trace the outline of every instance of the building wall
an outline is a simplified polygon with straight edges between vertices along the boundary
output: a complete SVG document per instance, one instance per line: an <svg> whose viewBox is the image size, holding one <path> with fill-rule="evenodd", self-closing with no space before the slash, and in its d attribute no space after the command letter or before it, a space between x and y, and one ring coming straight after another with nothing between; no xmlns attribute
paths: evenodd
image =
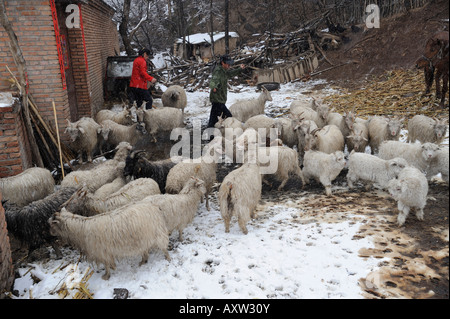
<svg viewBox="0 0 450 319"><path fill-rule="evenodd" d="M119 39L116 24L112 23L112 18L114 11L100 0L93 0L87 5L82 5L82 18L84 26L84 30L87 53L89 72L88 78L91 109L91 114L94 115L101 109L104 103L104 94L103 85L105 77L107 57L118 55L120 51L119 44Z"/></svg>
<svg viewBox="0 0 450 319"><path fill-rule="evenodd" d="M33 96L40 114L44 119L53 123L54 119L52 104L52 100L55 100L56 109L59 123L66 123L65 119L69 119L68 99L67 92L63 89L61 77L51 10L49 1L9 0L5 2L7 9L7 14L14 30L17 36L27 65L29 84L29 93ZM11 77L6 69L6 64L12 71L18 78L17 69L10 51L9 44L9 38L4 30L0 25L0 91L6 91L10 90L10 83L5 80ZM64 129L60 127L60 132L64 134Z"/></svg>
<svg viewBox="0 0 450 319"><path fill-rule="evenodd" d="M81 28L68 29L67 37L74 80L75 110L71 113L68 90L64 88L61 74L51 7L49 0L9 0L5 2L7 9L7 14L19 41L27 66L29 86L29 91L42 117L50 126L54 128L54 116L52 100L55 101L56 110L61 140L67 144L69 139L65 132L67 120L77 120L83 116L94 117L104 104L103 86L107 57L119 53L119 39L116 25L111 21L114 11L101 0L79 1L56 1L58 7L61 11L59 21L60 28L65 25L65 21L60 18L69 15L64 10L69 3L80 3L83 22L87 57L87 64L85 57L85 50ZM11 76L6 69L7 65L18 79L19 77L16 66L9 47L9 37L0 25L0 91L15 91L8 80ZM19 173L18 168L27 169L31 155L22 152L18 159L19 164L11 162L11 168L7 168L8 175ZM5 132L0 133L0 168L2 158L9 161L12 154L4 149L6 141ZM2 110L3 118L8 120L17 119L16 115L8 114L7 108ZM8 134L14 131L24 137L22 129L19 123L15 129L8 129ZM28 150L19 139L14 145L19 144L19 150L24 152Z"/></svg>
<svg viewBox="0 0 450 319"><path fill-rule="evenodd" d="M7 292L11 290L14 280L13 267L11 255L10 244L6 224L4 210L1 203L2 195L0 191L0 300L6 291Z"/></svg>

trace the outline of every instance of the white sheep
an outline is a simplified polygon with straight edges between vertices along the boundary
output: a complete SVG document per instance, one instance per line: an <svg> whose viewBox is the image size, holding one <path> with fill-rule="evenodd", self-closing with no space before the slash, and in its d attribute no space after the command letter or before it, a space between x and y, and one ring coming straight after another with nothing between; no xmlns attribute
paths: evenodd
<svg viewBox="0 0 450 319"><path fill-rule="evenodd" d="M126 185L126 181L124 176L118 176L116 179L111 182L104 185L98 189L97 189L93 195L97 198L104 198L121 189L122 187Z"/></svg>
<svg viewBox="0 0 450 319"><path fill-rule="evenodd" d="M67 120L68 124L65 132L69 135L71 144L71 148L78 153L78 158L83 164L83 155L86 154L88 162L92 162L92 157L94 152L98 146L99 136L102 127L92 119L87 117L83 117L78 121L73 123Z"/></svg>
<svg viewBox="0 0 450 319"><path fill-rule="evenodd" d="M384 160L374 155L357 152L352 152L349 157L348 164L347 182L350 188L354 188L354 183L360 180L367 183L375 184L383 189L387 188L388 182L392 179L397 177L398 175L408 164L406 160L402 158L396 158L388 160Z"/></svg>
<svg viewBox="0 0 450 319"><path fill-rule="evenodd" d="M293 115L288 118L279 118L275 119L274 128L278 129L278 136L283 142L287 146L292 148L298 145L298 136L296 130L300 122Z"/></svg>
<svg viewBox="0 0 450 319"><path fill-rule="evenodd" d="M119 143L123 142L127 142L133 146L137 144L140 140L144 138L147 133L144 123L136 123L130 126L121 125L111 120L106 120L101 123L102 126L101 133L105 142L112 148L116 147Z"/></svg>
<svg viewBox="0 0 450 319"><path fill-rule="evenodd" d="M118 259L140 255L142 259L140 265L147 263L150 251L156 247L164 252L166 259L170 260L168 249L169 240L167 228L163 216L159 213L159 208L147 202L139 202L110 212L90 217L76 215L69 212L64 208L49 219L51 233L81 252L91 262L105 265L106 270L102 278L107 281L110 277L110 269L114 270Z"/></svg>
<svg viewBox="0 0 450 319"><path fill-rule="evenodd" d="M418 144L413 144L405 143L398 141L386 141L381 144L379 153L379 157L386 160L398 157L404 158L410 166L414 166L423 172L427 171L432 160L436 157L437 153L440 149L438 145L432 143Z"/></svg>
<svg viewBox="0 0 450 319"><path fill-rule="evenodd" d="M416 215L418 220L423 221L424 217L424 213L423 210L426 205L428 190L428 183L426 177L417 169L413 167L407 167L401 171L397 179L392 179L388 184L389 193L398 203L399 214L397 220L399 227L404 224L409 213L412 207L416 210Z"/></svg>
<svg viewBox="0 0 450 319"><path fill-rule="evenodd" d="M178 230L178 235L179 241L183 241L182 234L185 227L192 222L198 210L199 205L206 192L205 183L201 180L197 178L191 177L179 194L175 194L171 195L167 194L163 195L155 195L144 198L143 201L147 201L158 207L166 223L167 228L170 235L174 230Z"/></svg>
<svg viewBox="0 0 450 319"><path fill-rule="evenodd" d="M61 183L61 187L77 187L86 186L89 191L93 193L102 186L113 181L118 177L123 175L123 170L125 166L125 160L132 148L130 144L126 142L121 142L116 148L117 151L113 159L104 162L91 169L82 171L80 170L72 172L65 177Z"/></svg>
<svg viewBox="0 0 450 319"><path fill-rule="evenodd" d="M436 155L434 159L432 159L427 170L427 176L430 180L432 178L431 177L436 175L440 173L442 177L443 180L448 184L449 184L449 149L447 146L446 148L442 148L438 150Z"/></svg>
<svg viewBox="0 0 450 319"><path fill-rule="evenodd" d="M290 174L294 174L301 179L303 187L306 183L305 179L299 165L298 153L294 150L285 146L273 146L269 147L257 147L257 157L262 173L266 173L265 168L269 174L274 176L276 180L280 181L281 183L277 190L281 191L289 179ZM273 165L277 165L273 168L271 166ZM274 168L277 171L273 172ZM262 181L265 181L264 177Z"/></svg>
<svg viewBox="0 0 450 319"><path fill-rule="evenodd" d="M148 196L161 194L160 189L157 183L153 179L147 178L139 178L125 185L117 191L103 198L100 198L90 193L84 188L77 192L66 206L68 210L74 213L85 216L91 216L107 212L144 199Z"/></svg>
<svg viewBox="0 0 450 319"><path fill-rule="evenodd" d="M187 105L187 96L185 91L182 87L177 85L173 85L168 88L167 89L162 95L161 99L164 107L169 107L179 109L182 111L183 117L184 115L184 110Z"/></svg>
<svg viewBox="0 0 450 319"><path fill-rule="evenodd" d="M209 195L216 180L217 168L217 164L219 161L219 155L223 154L222 141L222 137L217 137L205 147L203 155L200 158L192 160L191 159L185 160L177 164L172 168L170 170L167 176L166 185L166 194L179 194L181 191L192 176L196 177L204 181L206 189L205 197L207 210L210 210L209 203Z"/></svg>
<svg viewBox="0 0 450 319"><path fill-rule="evenodd" d="M321 129L317 129L305 135L305 150L315 150L326 153L330 154L339 151L344 151L345 143L344 137L338 127L334 125L327 125Z"/></svg>
<svg viewBox="0 0 450 319"><path fill-rule="evenodd" d="M291 104L290 112L295 116L299 116L305 120L311 120L315 122L320 129L327 125L329 112L329 106L320 104L321 105L317 106L317 110L314 110L308 107L298 106Z"/></svg>
<svg viewBox="0 0 450 319"><path fill-rule="evenodd" d="M269 91L262 86L262 91L257 99L248 100L244 100L238 101L231 105L230 110L231 114L236 118L242 122L246 122L250 117L261 114L264 114L265 106L265 102L273 100L271 95Z"/></svg>
<svg viewBox="0 0 450 319"><path fill-rule="evenodd" d="M332 182L340 173L346 164L345 158L343 152L339 151L329 154L321 152L315 151L307 151L305 153L303 165L303 174L307 184L311 178L313 178L320 182L325 188L327 196L331 196L332 193L331 188Z"/></svg>
<svg viewBox="0 0 450 319"><path fill-rule="evenodd" d="M244 130L251 128L255 129L257 131L261 134L267 139L273 140L277 138L279 134L275 134L275 121L274 119L262 114L254 116L253 116L247 120L244 124ZM261 133L265 132L265 134Z"/></svg>
<svg viewBox="0 0 450 319"><path fill-rule="evenodd" d="M219 129L222 135L222 137L226 137L226 133L228 130L226 129L231 129L236 137L241 135L243 133L244 129L244 123L233 117L224 118L220 117L218 117L218 121L215 125L215 128Z"/></svg>
<svg viewBox="0 0 450 319"><path fill-rule="evenodd" d="M20 207L25 206L34 201L42 199L54 192L55 182L53 177L50 171L44 168L34 167L36 168L30 168L17 175L0 179L0 191L2 194L3 200L6 200Z"/></svg>
<svg viewBox="0 0 450 319"><path fill-rule="evenodd" d="M353 151L353 150L357 152L365 152L366 148L369 144L369 132L367 126L363 123L357 122L353 124L353 126L351 132L346 136L347 148L349 152Z"/></svg>
<svg viewBox="0 0 450 319"><path fill-rule="evenodd" d="M100 124L104 121L107 120L111 120L119 124L128 126L133 124L132 114L131 113L131 109L126 107L124 107L122 111L118 112L117 112L110 110L102 110L97 113L96 118L96 122Z"/></svg>
<svg viewBox="0 0 450 319"><path fill-rule="evenodd" d="M389 141L391 140L398 141L400 136L400 132L404 118L398 119L397 117L393 118L388 118L379 116L375 116L368 121L369 139L369 145L371 148L372 155L378 153L380 145L384 141Z"/></svg>
<svg viewBox="0 0 450 319"><path fill-rule="evenodd" d="M422 143L427 143L427 142L440 145L445 138L447 130L448 124L445 119L441 120L435 118L431 118L423 115L415 115L408 123L408 135L407 142L414 142L418 140Z"/></svg>
<svg viewBox="0 0 450 319"><path fill-rule="evenodd" d="M184 127L183 112L179 109L168 107L164 107L162 108L144 110L143 108L139 108L136 112L137 119L139 123L144 123L147 130L153 138L153 141L156 142L156 134L160 132L170 132L176 128L180 128Z"/></svg>
<svg viewBox="0 0 450 319"><path fill-rule="evenodd" d="M254 161L250 161L244 164L239 168L229 173L224 179L219 189L218 198L220 205L221 216L224 220L225 226L225 232L228 233L230 229L230 223L233 216L237 217L239 226L244 235L248 233L246 225L251 218L255 218L255 210L261 198L262 182L259 165Z"/></svg>

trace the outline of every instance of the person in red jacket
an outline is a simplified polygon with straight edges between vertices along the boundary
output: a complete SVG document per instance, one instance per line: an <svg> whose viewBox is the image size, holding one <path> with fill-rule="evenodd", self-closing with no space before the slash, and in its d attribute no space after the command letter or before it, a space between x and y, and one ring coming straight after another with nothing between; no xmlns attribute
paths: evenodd
<svg viewBox="0 0 450 319"><path fill-rule="evenodd" d="M147 72L147 63L150 57L151 53L149 49L144 48L139 51L139 56L134 60L132 74L130 84L130 95L131 105L136 100L137 108L141 107L144 101L146 102L146 109L152 108L152 104L153 100L150 92L148 88L147 82L151 82L153 86L157 81L154 77L150 76Z"/></svg>

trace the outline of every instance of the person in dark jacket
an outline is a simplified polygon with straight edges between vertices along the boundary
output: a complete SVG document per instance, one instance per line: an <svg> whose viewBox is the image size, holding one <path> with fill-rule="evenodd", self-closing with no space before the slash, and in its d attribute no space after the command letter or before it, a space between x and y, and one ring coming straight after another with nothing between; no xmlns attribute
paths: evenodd
<svg viewBox="0 0 450 319"><path fill-rule="evenodd" d="M139 56L134 60L132 74L130 84L130 100L132 105L135 100L138 108L141 107L144 101L146 102L146 109L152 108L153 99L149 90L147 82L150 82L153 86L157 81L154 77L150 76L147 72L147 63L150 57L151 53L149 49L144 48L139 51Z"/></svg>
<svg viewBox="0 0 450 319"><path fill-rule="evenodd" d="M227 98L227 84L229 79L240 74L245 68L245 65L241 64L239 69L234 70L230 70L230 66L234 64L234 61L227 55L225 55L220 58L220 64L214 69L210 83L210 100L212 105L208 127L212 129L218 121L218 117L224 117L222 118L232 117L231 113L226 106Z"/></svg>

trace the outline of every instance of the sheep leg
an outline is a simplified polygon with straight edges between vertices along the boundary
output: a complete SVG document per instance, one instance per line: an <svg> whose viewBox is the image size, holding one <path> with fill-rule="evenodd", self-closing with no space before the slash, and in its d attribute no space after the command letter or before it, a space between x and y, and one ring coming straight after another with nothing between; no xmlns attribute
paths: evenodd
<svg viewBox="0 0 450 319"><path fill-rule="evenodd" d="M423 221L424 219L424 215L423 208L417 208L416 211L416 216L419 221Z"/></svg>
<svg viewBox="0 0 450 319"><path fill-rule="evenodd" d="M105 273L102 277L103 280L109 280L110 278L110 268L109 266L105 266L106 268Z"/></svg>
<svg viewBox="0 0 450 319"><path fill-rule="evenodd" d="M171 260L171 258L169 254L167 249L165 249L163 250L165 257L165 259L170 262Z"/></svg>
<svg viewBox="0 0 450 319"><path fill-rule="evenodd" d="M405 222L410 210L410 208L404 205L399 201L398 204L399 214L397 220L399 226L402 226Z"/></svg>
<svg viewBox="0 0 450 319"><path fill-rule="evenodd" d="M141 266L147 263L148 261L149 256L149 252L146 252L142 254L142 259L139 265L140 266Z"/></svg>
<svg viewBox="0 0 450 319"><path fill-rule="evenodd" d="M60 248L59 250L59 245L56 243L52 243L51 245L54 250L57 257L57 259L61 259L62 258L62 254Z"/></svg>
<svg viewBox="0 0 450 319"><path fill-rule="evenodd" d="M206 192L205 196L206 206L207 210L210 211L209 200L209 192Z"/></svg>
<svg viewBox="0 0 450 319"><path fill-rule="evenodd" d="M230 231L230 227L231 217L229 216L223 216L225 227L225 233L229 233Z"/></svg>
<svg viewBox="0 0 450 319"><path fill-rule="evenodd" d="M183 240L183 238L182 229L178 229L179 236L178 237L179 241L182 242Z"/></svg>
<svg viewBox="0 0 450 319"><path fill-rule="evenodd" d="M248 234L248 229L247 231L246 223L242 218L238 218L238 223L240 228L242 232L246 235Z"/></svg>
<svg viewBox="0 0 450 319"><path fill-rule="evenodd" d="M282 182L280 186L278 187L278 191L281 191L284 187L289 179L290 178L285 178Z"/></svg>

